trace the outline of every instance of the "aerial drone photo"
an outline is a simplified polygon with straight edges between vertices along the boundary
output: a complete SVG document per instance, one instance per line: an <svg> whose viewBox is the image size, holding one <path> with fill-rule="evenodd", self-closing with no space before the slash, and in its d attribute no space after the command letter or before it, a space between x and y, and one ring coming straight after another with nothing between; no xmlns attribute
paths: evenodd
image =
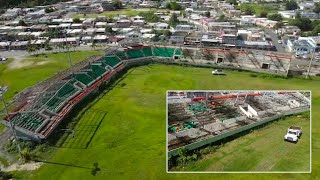
<svg viewBox="0 0 320 180"><path fill-rule="evenodd" d="M319 179L320 153L319 129L320 105L320 2L310 0L94 0L0 0L0 179L54 180L93 179L246 179Z"/></svg>
<svg viewBox="0 0 320 180"><path fill-rule="evenodd" d="M310 97L310 92L288 91L189 91L168 91L167 102L167 127L168 165L170 170L175 171L209 171L217 172L222 171L229 172L250 172L281 171L285 172L298 171L310 172L311 144ZM295 158L294 154L300 157L299 159Z"/></svg>

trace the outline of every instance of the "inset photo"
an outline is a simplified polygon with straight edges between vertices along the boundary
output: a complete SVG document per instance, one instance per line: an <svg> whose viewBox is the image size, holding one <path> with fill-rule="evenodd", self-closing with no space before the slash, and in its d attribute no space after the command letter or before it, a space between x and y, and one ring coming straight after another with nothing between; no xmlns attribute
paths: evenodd
<svg viewBox="0 0 320 180"><path fill-rule="evenodd" d="M167 173L204 173L311 173L311 91L286 90L272 91L239 91L229 91L225 90L217 91L187 91L169 90L167 96Z"/></svg>

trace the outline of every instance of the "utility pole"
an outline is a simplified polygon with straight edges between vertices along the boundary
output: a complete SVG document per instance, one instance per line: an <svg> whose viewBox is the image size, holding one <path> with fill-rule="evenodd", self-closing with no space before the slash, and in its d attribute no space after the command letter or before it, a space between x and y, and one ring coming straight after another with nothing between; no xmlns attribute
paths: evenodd
<svg viewBox="0 0 320 180"><path fill-rule="evenodd" d="M72 62L70 53L70 49L67 41L67 31L65 31L65 41L67 49L68 57L68 59L70 67L72 67Z"/></svg>
<svg viewBox="0 0 320 180"><path fill-rule="evenodd" d="M314 56L315 51L315 47L313 50L313 51L310 61L307 72L306 77L306 79L308 79L311 67Z"/></svg>
<svg viewBox="0 0 320 180"><path fill-rule="evenodd" d="M21 147L18 140L14 127L14 125L12 123L11 118L9 114L8 108L6 102L4 98L4 94L7 90L7 87L0 87L0 97L4 105L5 110L8 120L12 133L14 137L15 141L20 157L21 158L22 158Z"/></svg>

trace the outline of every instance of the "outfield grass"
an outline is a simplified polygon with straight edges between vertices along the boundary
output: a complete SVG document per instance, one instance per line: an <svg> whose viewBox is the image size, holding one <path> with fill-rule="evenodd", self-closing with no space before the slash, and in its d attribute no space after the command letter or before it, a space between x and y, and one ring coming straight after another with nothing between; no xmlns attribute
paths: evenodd
<svg viewBox="0 0 320 180"><path fill-rule="evenodd" d="M156 65L133 68L122 81L117 84L115 88L103 96L90 107L88 112L81 117L75 129L76 138L66 137L65 142L59 142L59 146L51 157L47 159L48 163L36 171L30 174L25 174L24 179L90 179L94 178L99 179L230 179L313 179L320 178L318 169L320 158L319 152L320 144L316 139L320 137L319 129L320 87L319 81L296 79L250 77L250 73L233 71L226 71L228 76L211 76L211 69L191 68L175 66ZM215 90L230 89L236 90L241 89L281 89L294 90L299 89L312 90L313 100L313 174L166 174L166 127L165 94L168 89ZM239 155L233 157L232 152L233 148L236 153L243 153L242 159L247 155L256 159L255 155L247 150L256 148L254 153L272 164L274 160L269 159L280 158L267 147L266 154L260 154L268 144L264 144L246 136L237 141L233 141L225 145L221 150L231 153L225 158L239 163L224 164L225 169L231 169L233 165L241 166ZM277 122L261 131L253 133L253 136L263 136L276 126L281 124L281 130L276 128L276 133L280 135L281 142L276 140L271 142L277 152L283 153L281 147L292 148L291 144L282 144L282 138L288 125L298 120L294 118L285 122ZM209 156L203 160L193 164L190 168L201 165L209 169L216 165L204 161L213 159ZM98 163L100 170L94 177L91 173L94 163ZM291 161L301 156L302 150L297 153L290 151L288 155L292 155ZM307 133L302 136L301 144L297 144L297 148L305 143L308 137ZM277 165L281 168L286 165L287 159L281 159ZM296 167L303 167L307 162L299 162ZM306 154L308 147L304 147ZM241 147L246 144L250 147ZM260 144L262 147L253 147ZM308 128L302 122L303 127ZM245 159L246 163L250 159ZM91 141L89 137L93 137Z"/></svg>

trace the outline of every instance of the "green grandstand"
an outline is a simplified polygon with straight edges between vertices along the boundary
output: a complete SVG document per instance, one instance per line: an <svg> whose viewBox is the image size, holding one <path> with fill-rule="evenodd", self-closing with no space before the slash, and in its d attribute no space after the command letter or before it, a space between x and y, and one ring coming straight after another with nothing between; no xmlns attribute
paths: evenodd
<svg viewBox="0 0 320 180"><path fill-rule="evenodd" d="M59 79L54 82L43 91L24 106L20 107L13 112L13 114L5 118L4 124L9 126L9 119L13 122L17 130L21 135L34 140L46 139L53 131L56 127L73 108L76 104L80 103L82 99L89 95L102 84L125 68L127 64L135 63L136 60L151 61L155 58L162 58L165 60L169 60L182 53L180 49L163 47L143 47L131 48L124 51L117 52L113 54L109 54L99 59L89 63L79 70L67 72L69 74L59 80ZM29 111L33 113L24 113Z"/></svg>

